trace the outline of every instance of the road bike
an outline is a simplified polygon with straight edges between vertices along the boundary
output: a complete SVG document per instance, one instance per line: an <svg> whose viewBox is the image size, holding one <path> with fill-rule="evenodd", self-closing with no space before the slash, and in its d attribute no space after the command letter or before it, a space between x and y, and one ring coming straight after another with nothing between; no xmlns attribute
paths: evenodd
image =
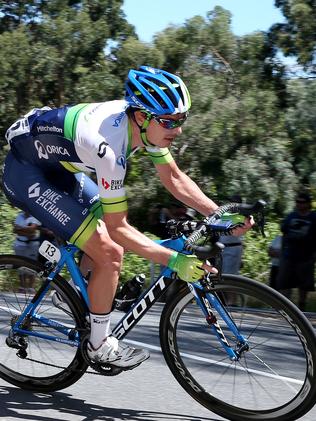
<svg viewBox="0 0 316 421"><path fill-rule="evenodd" d="M173 375L186 392L203 406L225 418L238 421L253 420L295 420L307 413L316 402L316 337L311 324L295 305L282 295L265 285L245 277L221 274L221 253L223 245L218 242L219 235L228 234L239 224L223 216L227 212L247 216L254 213L259 226L263 226L263 201L250 205L232 203L220 207L213 215L201 221L169 222L171 238L159 242L165 246L184 253L193 253L203 260L208 260L220 269L218 275L206 274L199 282L184 283L169 268L164 268L154 283L147 288L113 328L113 334L122 341L159 298L172 289L174 294L169 294L161 314L159 331L162 353ZM40 248L48 260L44 265L26 258L8 255L0 255L0 377L17 387L36 392L52 392L73 385L91 366L94 372L106 376L117 375L123 370L109 365L101 366L90 361L85 348L89 337L89 301L85 281L78 268L75 245L67 244L59 250L47 241ZM18 293L19 274L30 273L36 278L36 294ZM57 292L65 304L59 308L52 303L52 296ZM66 270L76 286L76 292L62 276Z"/></svg>

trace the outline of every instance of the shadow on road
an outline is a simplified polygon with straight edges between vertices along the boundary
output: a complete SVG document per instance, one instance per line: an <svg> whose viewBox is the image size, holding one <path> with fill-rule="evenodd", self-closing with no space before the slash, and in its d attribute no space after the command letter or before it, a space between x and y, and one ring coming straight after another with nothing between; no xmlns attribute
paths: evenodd
<svg viewBox="0 0 316 421"><path fill-rule="evenodd" d="M9 417L15 420L50 421L53 420L69 420L91 421L96 420L115 421L115 420L134 421L216 421L216 418L207 418L188 415L157 411L146 411L124 408L113 408L105 407L86 402L82 399L78 399L69 394L62 392L56 392L52 394L33 393L12 387L2 387L0 389L0 418L8 419Z"/></svg>

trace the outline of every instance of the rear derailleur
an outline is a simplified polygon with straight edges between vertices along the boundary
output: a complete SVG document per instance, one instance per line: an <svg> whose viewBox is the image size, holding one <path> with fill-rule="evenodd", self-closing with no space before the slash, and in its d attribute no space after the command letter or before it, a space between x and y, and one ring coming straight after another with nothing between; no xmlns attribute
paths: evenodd
<svg viewBox="0 0 316 421"><path fill-rule="evenodd" d="M28 341L25 335L18 334L13 332L12 327L7 338L6 339L6 345L11 348L18 349L17 356L22 359L25 359L27 356ZM27 330L31 330L31 324L30 319L26 318L21 327L22 329ZM11 320L11 326L13 327L16 323L18 319L19 316L14 316Z"/></svg>

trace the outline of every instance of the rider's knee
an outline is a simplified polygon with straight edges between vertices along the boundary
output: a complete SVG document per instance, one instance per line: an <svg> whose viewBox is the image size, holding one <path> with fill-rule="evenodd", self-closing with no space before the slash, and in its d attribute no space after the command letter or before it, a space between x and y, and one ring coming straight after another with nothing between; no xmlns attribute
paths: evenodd
<svg viewBox="0 0 316 421"><path fill-rule="evenodd" d="M105 266L114 270L118 270L121 268L123 259L124 251L123 247L116 243L112 240L106 235L99 235L99 241L95 243L94 247L91 249L89 254L95 265L100 266Z"/></svg>
<svg viewBox="0 0 316 421"><path fill-rule="evenodd" d="M121 268L123 260L124 253L124 249L118 244L113 241L111 241L106 244L104 248L104 252L101 259L101 263L105 265L109 265L109 264L113 266L113 268L118 270Z"/></svg>

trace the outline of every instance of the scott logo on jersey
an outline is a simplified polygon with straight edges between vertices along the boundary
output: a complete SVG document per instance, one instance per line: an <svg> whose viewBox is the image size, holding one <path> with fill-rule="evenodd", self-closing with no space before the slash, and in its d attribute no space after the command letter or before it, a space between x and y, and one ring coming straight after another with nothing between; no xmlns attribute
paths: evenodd
<svg viewBox="0 0 316 421"><path fill-rule="evenodd" d="M97 155L101 158L103 158L106 154L106 148L108 145L108 143L104 141L100 143L99 146Z"/></svg>

